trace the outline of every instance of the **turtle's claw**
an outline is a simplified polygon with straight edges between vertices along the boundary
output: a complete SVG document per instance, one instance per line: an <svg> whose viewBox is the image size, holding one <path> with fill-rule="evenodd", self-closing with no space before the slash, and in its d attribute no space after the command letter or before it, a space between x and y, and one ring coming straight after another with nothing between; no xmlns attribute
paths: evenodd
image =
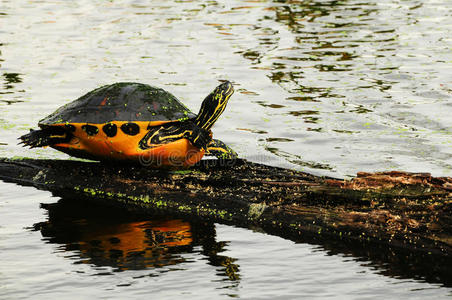
<svg viewBox="0 0 452 300"><path fill-rule="evenodd" d="M212 140L207 146L207 151L206 155L210 156L214 156L218 158L219 159L227 159L231 160L239 158L238 157L237 153L223 142L219 140L213 139Z"/></svg>

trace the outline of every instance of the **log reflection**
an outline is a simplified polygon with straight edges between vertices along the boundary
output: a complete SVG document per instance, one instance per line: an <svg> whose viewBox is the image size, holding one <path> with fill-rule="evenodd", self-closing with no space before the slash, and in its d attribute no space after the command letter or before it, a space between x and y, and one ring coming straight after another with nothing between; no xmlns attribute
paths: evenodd
<svg viewBox="0 0 452 300"><path fill-rule="evenodd" d="M175 265L191 261L185 254L199 252L199 255L205 255L209 264L218 268L216 273L224 279L236 281L240 279L238 265L234 263L236 259L218 254L226 250L227 242L217 242L214 224L210 222L188 221L158 216L150 217L133 215L115 207L107 207L78 200L62 199L56 203L41 205L48 213L48 221L33 224L34 230L40 230L42 235L50 243L61 244L62 251L75 251L77 263L85 263L100 267L110 266L116 271L148 269ZM196 250L196 246L202 246L201 250Z"/></svg>

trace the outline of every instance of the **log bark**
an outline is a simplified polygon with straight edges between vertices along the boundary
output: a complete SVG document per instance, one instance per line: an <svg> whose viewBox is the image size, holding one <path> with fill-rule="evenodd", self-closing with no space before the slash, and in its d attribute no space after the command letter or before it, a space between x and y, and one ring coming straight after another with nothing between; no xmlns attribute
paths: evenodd
<svg viewBox="0 0 452 300"><path fill-rule="evenodd" d="M434 177L426 173L386 172L382 173L358 173L356 178L348 180L320 177L301 172L257 164L242 160L227 161L217 160L200 161L193 169L178 171L153 170L137 166L104 164L106 163L66 160L7 159L0 160L0 179L6 181L50 191L59 196L72 198L85 197L124 207L138 213L168 212L174 215L193 216L221 223L247 227L258 226L268 232L296 240L303 238L326 240L333 238L364 243L376 243L450 258L452 253L452 179L447 177Z"/></svg>

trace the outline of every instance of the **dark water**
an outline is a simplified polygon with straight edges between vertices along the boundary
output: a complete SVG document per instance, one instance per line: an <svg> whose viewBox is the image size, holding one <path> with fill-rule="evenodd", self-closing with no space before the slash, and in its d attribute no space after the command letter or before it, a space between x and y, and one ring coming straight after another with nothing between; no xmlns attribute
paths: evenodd
<svg viewBox="0 0 452 300"><path fill-rule="evenodd" d="M137 81L163 87L177 96L193 110L197 110L202 99L223 79L231 80L237 89L228 107L214 128L215 137L224 140L242 156L254 161L338 177L352 176L358 171L398 170L430 172L438 176L450 176L452 163L451 109L452 81L450 74L452 63L452 4L449 0L427 1L227 1L9 1L3 0L0 4L0 156L68 158L52 149L29 150L16 146L16 138L58 107L101 85L121 81ZM406 298L412 299L451 298L451 280L444 268L450 262L427 257L414 257L396 251L306 240L298 243L258 232L195 220L179 220L169 216L139 217L77 199L61 199L33 189L0 182L0 298L10 299L29 298L140 298L153 296L158 299L188 298L193 299L241 298L256 299L341 298L345 299Z"/></svg>

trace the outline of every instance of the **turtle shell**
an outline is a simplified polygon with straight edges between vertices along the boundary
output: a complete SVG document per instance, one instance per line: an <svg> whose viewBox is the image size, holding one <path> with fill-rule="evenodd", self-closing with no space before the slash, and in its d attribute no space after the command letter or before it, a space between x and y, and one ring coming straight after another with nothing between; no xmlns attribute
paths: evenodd
<svg viewBox="0 0 452 300"><path fill-rule="evenodd" d="M122 82L104 86L96 89L88 93L74 101L63 106L50 115L40 121L39 125L48 126L65 123L85 123L102 124L114 121L170 121L186 119L196 117L192 112L173 95L165 90L148 85L139 83Z"/></svg>

